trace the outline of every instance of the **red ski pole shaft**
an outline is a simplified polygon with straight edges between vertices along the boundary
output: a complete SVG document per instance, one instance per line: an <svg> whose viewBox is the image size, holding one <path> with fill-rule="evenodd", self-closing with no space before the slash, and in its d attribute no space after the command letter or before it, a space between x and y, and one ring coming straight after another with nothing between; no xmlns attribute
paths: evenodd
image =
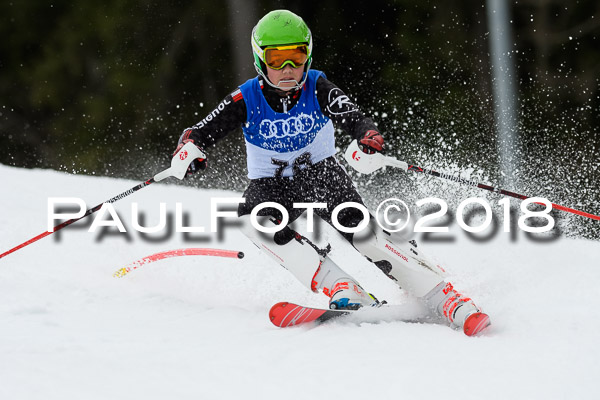
<svg viewBox="0 0 600 400"><path fill-rule="evenodd" d="M414 171L412 172L422 173L449 180L462 184L475 187L508 196L523 200L531 197L487 185L448 174L439 172L429 169L420 167L413 165L408 165L408 171ZM552 203L551 202L553 208L563 211L586 217L592 219L600 221L600 216Z"/></svg>
<svg viewBox="0 0 600 400"><path fill-rule="evenodd" d="M24 242L1 254L0 255L0 259L47 236L72 224L88 216L97 211L106 203L113 203L155 182L155 178L151 178L116 196L86 211L83 216L65 221L55 226L52 231L46 231Z"/></svg>

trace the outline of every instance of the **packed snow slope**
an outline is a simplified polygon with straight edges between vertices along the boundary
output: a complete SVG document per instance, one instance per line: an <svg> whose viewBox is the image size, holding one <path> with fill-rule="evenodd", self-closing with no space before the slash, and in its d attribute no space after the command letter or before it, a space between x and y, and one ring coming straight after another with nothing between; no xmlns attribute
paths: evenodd
<svg viewBox="0 0 600 400"><path fill-rule="evenodd" d="M513 241L503 232L478 243L459 230L444 235L453 241L420 241L419 246L449 270L451 280L490 314L493 324L483 336L470 338L443 325L398 322L362 323L339 321L321 325L278 329L267 319L270 306L282 300L326 307L325 295L310 293L231 226L222 227L221 234L160 232L151 241L133 229L130 206L135 201L146 216L144 227L157 224L159 203L166 203L167 212L174 216L176 202L181 202L188 226L210 228L210 197L240 197L240 193L198 189L161 183L153 184L114 204L128 234L89 233L75 224L0 260L0 399L305 399L309 398L380 399L600 399L599 385L600 277L600 242L566 239L536 243L519 231ZM53 171L17 169L0 165L0 253L46 230L48 197L80 197L91 207L134 186L137 182L66 174ZM332 258L356 277L366 289L393 304L411 304L412 300L328 227L318 239L333 244ZM111 276L117 269L150 254L186 247L205 247L244 251L244 260L197 256L172 258L148 264L119 279ZM174 219L166 224L174 229Z"/></svg>

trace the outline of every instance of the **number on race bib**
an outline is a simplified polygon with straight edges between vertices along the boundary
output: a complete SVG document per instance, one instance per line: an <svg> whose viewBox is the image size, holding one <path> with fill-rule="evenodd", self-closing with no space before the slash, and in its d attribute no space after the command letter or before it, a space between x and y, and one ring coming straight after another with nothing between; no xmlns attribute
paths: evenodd
<svg viewBox="0 0 600 400"><path fill-rule="evenodd" d="M281 160L276 159L272 158L271 162L273 165L277 165L278 167L275 172L275 177L278 178L282 177L284 169L289 165L287 161Z"/></svg>
<svg viewBox="0 0 600 400"><path fill-rule="evenodd" d="M312 157L310 152L305 152L295 159L293 165L293 174L296 175L302 170L301 166L307 167L312 165L311 157ZM278 166L275 172L274 176L278 178L282 177L285 169L290 164L286 161L273 158L271 160L271 164Z"/></svg>
<svg viewBox="0 0 600 400"><path fill-rule="evenodd" d="M312 164L311 158L311 154L310 152L306 152L301 155L294 161L293 168L294 175L298 174L301 170L300 166L304 165L306 167L313 165Z"/></svg>

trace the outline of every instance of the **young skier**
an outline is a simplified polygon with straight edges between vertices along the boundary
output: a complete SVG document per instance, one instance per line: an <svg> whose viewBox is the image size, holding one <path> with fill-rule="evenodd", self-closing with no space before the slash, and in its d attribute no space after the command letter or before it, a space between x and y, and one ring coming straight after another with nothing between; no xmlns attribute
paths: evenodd
<svg viewBox="0 0 600 400"><path fill-rule="evenodd" d="M254 207L264 202L276 202L286 209L291 223L304 212L304 208L294 208L294 203L324 203L313 211L331 225L333 210L342 203L352 202L364 205L351 180L335 158L334 123L358 141L360 149L369 155L384 149L384 139L371 119L363 115L356 105L320 71L311 69L313 40L309 29L302 18L287 10L276 10L265 15L252 30L251 39L255 67L259 76L249 80L229 95L205 118L181 134L176 153L185 143L192 142L203 151L216 143L231 131L242 128L246 145L249 185L244 194L245 202L239 205L238 215L244 222L244 232L254 244L293 274L304 285L316 293L319 289L328 296L330 308L351 309L380 304L377 300L366 292L351 276L306 238L287 226L275 234L263 234L252 228L249 218ZM422 300L435 315L445 318L454 328L462 328L466 334L472 335L489 325L489 319L470 299L463 296L441 277L438 267L417 250L415 242L393 240L387 232L378 227L371 227L368 237L357 240L354 234L340 232L353 246L400 286ZM344 227L357 227L364 217L359 208L343 208L336 218ZM258 214L262 227L278 226L285 217L276 207L262 209ZM188 175L206 167L206 159L196 159L189 166Z"/></svg>

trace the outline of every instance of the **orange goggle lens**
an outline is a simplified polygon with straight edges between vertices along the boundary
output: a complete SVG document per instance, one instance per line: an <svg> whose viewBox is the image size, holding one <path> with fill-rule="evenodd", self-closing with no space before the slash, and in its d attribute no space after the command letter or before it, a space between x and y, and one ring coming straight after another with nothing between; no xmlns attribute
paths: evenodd
<svg viewBox="0 0 600 400"><path fill-rule="evenodd" d="M294 67L297 68L305 64L308 58L306 45L301 45L299 46L296 45L292 46L285 46L266 48L264 51L264 58L266 65L273 69L280 70L286 65L290 64Z"/></svg>

